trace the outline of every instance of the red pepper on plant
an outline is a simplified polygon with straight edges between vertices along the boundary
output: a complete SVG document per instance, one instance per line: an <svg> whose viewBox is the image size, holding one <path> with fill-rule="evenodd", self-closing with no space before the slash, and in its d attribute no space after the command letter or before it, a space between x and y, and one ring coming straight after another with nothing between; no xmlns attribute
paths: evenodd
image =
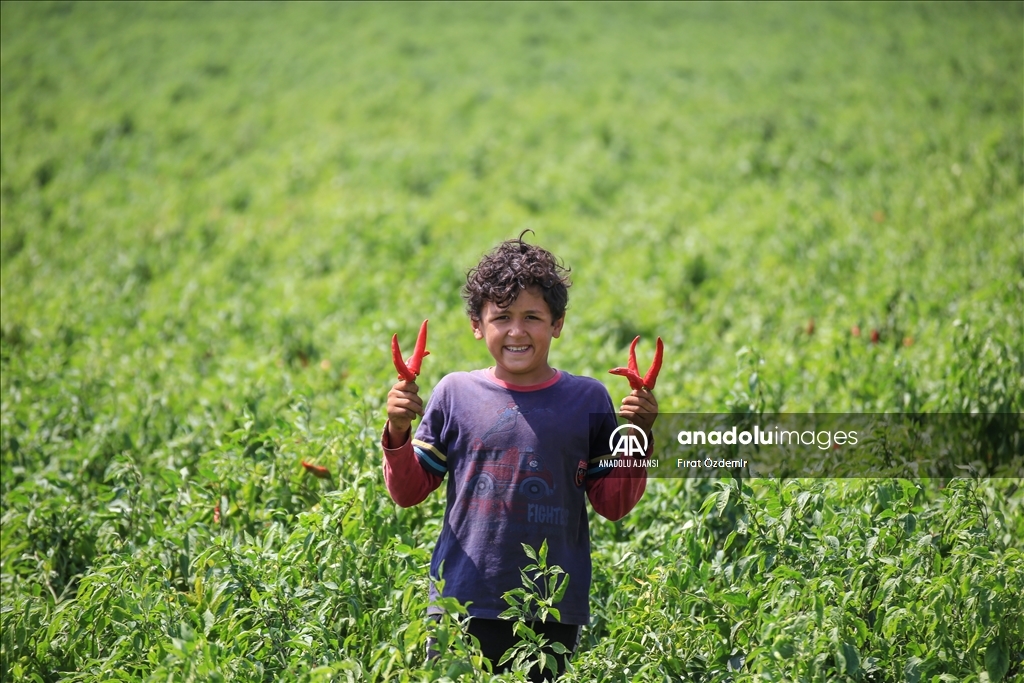
<svg viewBox="0 0 1024 683"><path fill-rule="evenodd" d="M640 338L638 335L631 343L627 368L618 367L608 371L612 374L626 377L632 389L637 390L644 389L653 390L663 362L663 343L661 337L657 338L655 355L651 366L644 376L640 376L636 358L636 346Z"/></svg>
<svg viewBox="0 0 1024 683"><path fill-rule="evenodd" d="M407 363L403 359L398 340L397 333L392 336L392 359L400 379L413 383L419 375L423 357L430 354L426 349L428 319L424 320L419 331L414 352Z"/></svg>
<svg viewBox="0 0 1024 683"><path fill-rule="evenodd" d="M330 478L331 474L328 468L310 463L304 460L301 464L309 473L318 478L325 479Z"/></svg>

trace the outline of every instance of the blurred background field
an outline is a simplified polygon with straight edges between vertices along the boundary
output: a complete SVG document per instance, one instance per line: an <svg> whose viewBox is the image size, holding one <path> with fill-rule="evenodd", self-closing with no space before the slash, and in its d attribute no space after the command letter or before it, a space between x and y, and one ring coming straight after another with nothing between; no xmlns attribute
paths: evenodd
<svg viewBox="0 0 1024 683"><path fill-rule="evenodd" d="M447 372L488 365L486 349L472 339L459 294L466 270L496 243L526 230L574 269L566 331L552 349L554 366L604 380L617 401L626 383L608 375L637 333L643 360L660 334L668 347L658 393L662 411L1020 412L1024 403L1024 3L981 4L592 4L4 3L0 8L0 243L2 486L2 679L196 678L319 679L458 676L467 663L459 653L423 670L425 563L440 525L440 496L413 510L398 510L383 491L376 442L392 377L387 342L394 331L410 343L422 318L431 318L430 351L420 384L428 388ZM1020 480L807 482L792 483L655 482L637 510L619 524L594 520L595 619L572 677L625 680L1013 680L1024 672L1021 541L1024 535ZM303 474L302 458L327 465L335 477L322 483Z"/></svg>

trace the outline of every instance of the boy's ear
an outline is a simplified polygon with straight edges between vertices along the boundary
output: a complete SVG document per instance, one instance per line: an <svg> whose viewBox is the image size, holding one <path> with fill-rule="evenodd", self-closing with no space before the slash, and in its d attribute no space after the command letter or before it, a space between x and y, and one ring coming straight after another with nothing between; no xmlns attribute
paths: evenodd
<svg viewBox="0 0 1024 683"><path fill-rule="evenodd" d="M481 321L477 318L471 318L471 323L475 339L482 340L484 337L483 331L481 325Z"/></svg>
<svg viewBox="0 0 1024 683"><path fill-rule="evenodd" d="M553 324L553 338L558 338L562 329L564 323L565 317L563 313L563 316L557 320Z"/></svg>

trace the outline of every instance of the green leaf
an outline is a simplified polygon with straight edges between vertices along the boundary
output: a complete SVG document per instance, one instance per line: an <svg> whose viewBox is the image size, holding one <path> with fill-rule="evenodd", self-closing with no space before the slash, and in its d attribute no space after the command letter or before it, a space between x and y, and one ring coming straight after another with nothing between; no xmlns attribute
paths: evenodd
<svg viewBox="0 0 1024 683"><path fill-rule="evenodd" d="M748 603L747 595L743 593L724 593L719 596L727 602L732 605L740 607L745 607Z"/></svg>
<svg viewBox="0 0 1024 683"><path fill-rule="evenodd" d="M730 501L731 489L726 488L719 492L715 507L720 517Z"/></svg>
<svg viewBox="0 0 1024 683"><path fill-rule="evenodd" d="M498 666L502 667L509 663L515 655L518 650L514 645L513 647L508 648L502 656L498 661Z"/></svg>
<svg viewBox="0 0 1024 683"><path fill-rule="evenodd" d="M917 484L911 481L904 479L900 479L899 482L902 488L903 494L903 499L912 504L916 498L919 488Z"/></svg>
<svg viewBox="0 0 1024 683"><path fill-rule="evenodd" d="M537 633L523 621L517 621L513 627L514 634L521 639L525 639L533 641L537 640Z"/></svg>
<svg viewBox="0 0 1024 683"><path fill-rule="evenodd" d="M992 683L997 683L1003 679L1009 669L1009 656L1006 648L1001 640L997 640L989 645L986 649L985 654L985 668Z"/></svg>
<svg viewBox="0 0 1024 683"><path fill-rule="evenodd" d="M567 573L562 579L561 583L558 586L552 598L552 602L555 604L559 603L563 598L566 592L570 578Z"/></svg>
<svg viewBox="0 0 1024 683"><path fill-rule="evenodd" d="M789 636L780 635L775 638L772 644L772 654L776 659L783 660L791 658L794 654L795 650L792 640Z"/></svg>
<svg viewBox="0 0 1024 683"><path fill-rule="evenodd" d="M557 662L555 658L542 650L539 655L542 670L547 670L555 674L557 670Z"/></svg>
<svg viewBox="0 0 1024 683"><path fill-rule="evenodd" d="M920 665L924 662L918 656L911 656L904 667L904 673L907 683L919 683L921 675Z"/></svg>
<svg viewBox="0 0 1024 683"><path fill-rule="evenodd" d="M719 495L719 491L713 491L707 495L699 510L702 517L708 515L712 507L716 506Z"/></svg>
<svg viewBox="0 0 1024 683"><path fill-rule="evenodd" d="M843 669L847 675L854 675L860 670L860 654L857 648L852 644L848 642L843 642L840 646L844 663Z"/></svg>

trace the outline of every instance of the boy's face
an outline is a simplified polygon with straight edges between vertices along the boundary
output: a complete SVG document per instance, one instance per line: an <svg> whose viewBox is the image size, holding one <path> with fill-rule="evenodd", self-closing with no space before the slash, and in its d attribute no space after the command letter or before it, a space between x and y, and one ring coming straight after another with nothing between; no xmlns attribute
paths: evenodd
<svg viewBox="0 0 1024 683"><path fill-rule="evenodd" d="M484 340L496 364L494 373L496 378L511 384L522 385L540 384L550 379L554 373L547 361L551 340L560 336L565 316L554 321L549 307L538 288L523 290L509 308L501 309L490 301L485 302L478 320L471 320L475 338Z"/></svg>

